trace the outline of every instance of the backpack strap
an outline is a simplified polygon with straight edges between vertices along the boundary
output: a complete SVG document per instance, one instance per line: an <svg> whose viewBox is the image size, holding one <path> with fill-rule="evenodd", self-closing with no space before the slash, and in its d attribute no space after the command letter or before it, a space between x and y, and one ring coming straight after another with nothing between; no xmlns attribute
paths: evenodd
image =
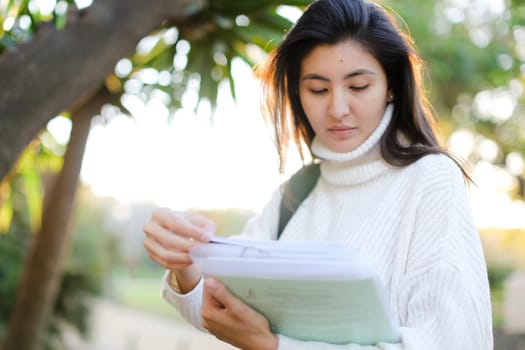
<svg viewBox="0 0 525 350"><path fill-rule="evenodd" d="M289 180L283 185L282 198L280 206L279 221L277 236L277 240L279 239L288 222L300 205L309 194L315 186L320 175L320 165L317 163L314 163L304 166L291 176Z"/></svg>

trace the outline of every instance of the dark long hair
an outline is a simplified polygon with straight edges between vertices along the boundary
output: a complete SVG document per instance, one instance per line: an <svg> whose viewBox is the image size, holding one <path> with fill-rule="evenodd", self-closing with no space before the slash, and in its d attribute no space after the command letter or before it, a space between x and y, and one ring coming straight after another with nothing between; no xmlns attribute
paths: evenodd
<svg viewBox="0 0 525 350"><path fill-rule="evenodd" d="M367 0L317 0L311 4L287 34L284 40L271 54L263 71L263 113L274 130L280 161L280 169L283 170L289 145L295 144L304 158L304 145L309 149L315 134L302 108L299 96L299 83L301 64L304 58L319 44L336 44L345 40L351 40L361 45L379 62L386 74L388 87L394 95L392 121L380 141L382 156L390 164L396 166L409 165L427 154L438 153L447 154L458 163L465 176L469 177L459 161L441 147L435 133L433 112L423 91L422 79L423 63L412 44L412 39L398 27L393 16L380 6Z"/></svg>

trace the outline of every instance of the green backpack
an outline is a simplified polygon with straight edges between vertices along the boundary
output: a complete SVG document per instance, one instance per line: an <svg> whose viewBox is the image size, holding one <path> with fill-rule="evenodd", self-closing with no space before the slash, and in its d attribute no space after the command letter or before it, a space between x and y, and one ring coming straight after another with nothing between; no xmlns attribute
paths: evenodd
<svg viewBox="0 0 525 350"><path fill-rule="evenodd" d="M279 239L284 229L292 216L300 205L309 194L315 186L320 175L320 167L318 163L313 163L308 165L304 166L291 176L289 180L284 184L283 194L280 206L279 221L277 236L277 240Z"/></svg>

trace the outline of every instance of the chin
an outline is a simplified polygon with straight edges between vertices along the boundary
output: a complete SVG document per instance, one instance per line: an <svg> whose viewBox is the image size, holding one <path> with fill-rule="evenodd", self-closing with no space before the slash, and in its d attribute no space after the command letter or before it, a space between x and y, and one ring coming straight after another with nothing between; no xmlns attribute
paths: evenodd
<svg viewBox="0 0 525 350"><path fill-rule="evenodd" d="M354 145L343 145L339 144L337 145L328 145L329 148L333 151L337 153L348 153L353 151L358 147Z"/></svg>

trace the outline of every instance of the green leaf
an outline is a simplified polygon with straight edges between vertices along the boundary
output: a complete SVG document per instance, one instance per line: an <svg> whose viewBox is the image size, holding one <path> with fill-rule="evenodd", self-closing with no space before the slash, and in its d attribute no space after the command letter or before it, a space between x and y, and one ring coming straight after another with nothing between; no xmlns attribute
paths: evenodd
<svg viewBox="0 0 525 350"><path fill-rule="evenodd" d="M236 100L235 82L233 77L232 66L232 62L233 58L232 55L228 55L230 56L227 56L227 75L229 83L230 91L231 95L234 100Z"/></svg>
<svg viewBox="0 0 525 350"><path fill-rule="evenodd" d="M40 221L42 217L42 197L43 193L41 179L40 175L36 166L38 160L42 155L36 151L30 148L28 148L22 155L20 159L18 172L21 180L24 191L24 195L27 207L30 226L32 232L37 232L40 225Z"/></svg>
<svg viewBox="0 0 525 350"><path fill-rule="evenodd" d="M278 0L274 0L273 2L277 5L298 6L296 7L303 8L307 6L313 2L313 0L282 0L284 1Z"/></svg>
<svg viewBox="0 0 525 350"><path fill-rule="evenodd" d="M39 175L33 167L32 169L27 169L22 174L25 191L30 224L31 230L33 232L38 232L40 226L40 222L42 217L42 188L41 179Z"/></svg>
<svg viewBox="0 0 525 350"><path fill-rule="evenodd" d="M270 51L274 48L282 41L284 34L283 32L277 31L260 25L254 24L250 26L237 30L232 33L235 37L242 41L246 43L251 43L256 45L260 47L266 51Z"/></svg>
<svg viewBox="0 0 525 350"><path fill-rule="evenodd" d="M60 29L64 28L66 26L68 17L68 9L70 5L68 0L66 7L66 9L63 14L61 14L57 13L56 8L56 6L52 13L53 18L53 22L54 22L56 27Z"/></svg>
<svg viewBox="0 0 525 350"><path fill-rule="evenodd" d="M17 45L17 43L12 37L9 33L5 33L5 35L4 36L0 38L0 47L2 50L16 47Z"/></svg>
<svg viewBox="0 0 525 350"><path fill-rule="evenodd" d="M203 96L210 101L212 108L215 108L217 104L218 88L218 82L213 79L209 76L201 76L201 80L199 94L200 95L199 100L199 104Z"/></svg>
<svg viewBox="0 0 525 350"><path fill-rule="evenodd" d="M256 62L253 61L248 55L246 51L246 45L244 42L238 41L237 42L233 42L231 47L232 51L235 55L236 56L240 58L247 63L251 67L255 66Z"/></svg>
<svg viewBox="0 0 525 350"><path fill-rule="evenodd" d="M211 0L209 7L214 12L223 14L232 15L237 15L241 14L248 15L251 13L263 10L268 7L272 5L268 0Z"/></svg>
<svg viewBox="0 0 525 350"><path fill-rule="evenodd" d="M282 32L283 34L292 26L293 22L286 18L281 16L274 13L263 13L256 16L252 20L255 25L259 25L273 30L277 32Z"/></svg>
<svg viewBox="0 0 525 350"><path fill-rule="evenodd" d="M0 185L0 234L7 233L9 229L13 216L13 208L10 183L7 181L3 181Z"/></svg>
<svg viewBox="0 0 525 350"><path fill-rule="evenodd" d="M150 63L160 55L166 54L168 49L172 48L173 44L168 44L160 38L158 38L156 43L150 51L144 55L140 55L136 54L132 60L135 65L144 66L149 66Z"/></svg>
<svg viewBox="0 0 525 350"><path fill-rule="evenodd" d="M193 43L190 51L188 55L188 64L186 68L187 73L197 73L200 77L199 99L197 106L202 97L208 98L213 107L215 107L218 93L218 82L212 78L212 70L216 65L213 59L213 51L211 39L207 38L200 41Z"/></svg>

